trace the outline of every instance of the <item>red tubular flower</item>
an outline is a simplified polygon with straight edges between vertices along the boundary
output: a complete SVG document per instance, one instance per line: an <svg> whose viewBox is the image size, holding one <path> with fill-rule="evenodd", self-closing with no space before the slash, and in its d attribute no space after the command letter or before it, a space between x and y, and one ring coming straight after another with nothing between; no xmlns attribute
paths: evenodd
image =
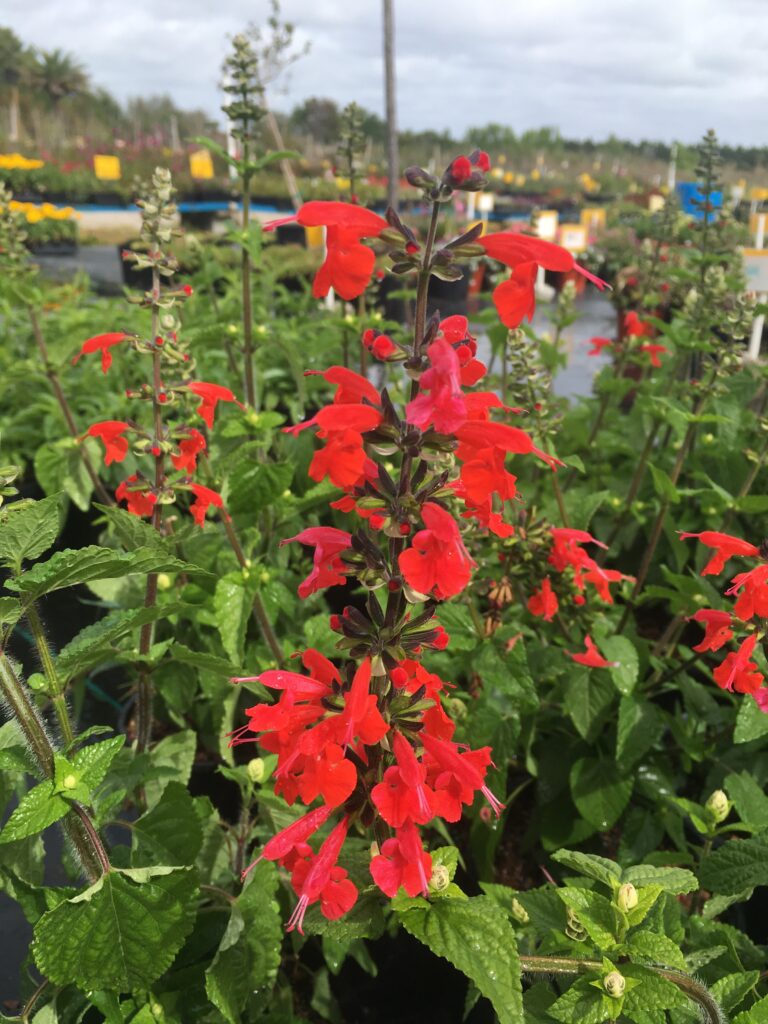
<svg viewBox="0 0 768 1024"><path fill-rule="evenodd" d="M733 609L735 616L746 622L755 616L768 619L768 564L762 563L750 571L736 575L731 581L731 587L726 591L727 595L739 594Z"/></svg>
<svg viewBox="0 0 768 1024"><path fill-rule="evenodd" d="M668 352L667 347L661 344L645 343L640 345L639 352L649 355L651 367L660 368L662 364L659 356Z"/></svg>
<svg viewBox="0 0 768 1024"><path fill-rule="evenodd" d="M197 411L209 428L213 427L215 410L219 401L235 402L242 408L244 408L229 389L216 384L204 382L192 382L184 386L186 389L202 399Z"/></svg>
<svg viewBox="0 0 768 1024"><path fill-rule="evenodd" d="M120 332L114 332L94 336L83 343L80 353L73 358L72 363L76 364L83 355L101 352L101 360L102 370L105 375L112 364L111 348L127 339L130 335Z"/></svg>
<svg viewBox="0 0 768 1024"><path fill-rule="evenodd" d="M319 900L321 904L321 911L326 918L334 920L346 913L354 904L357 898L357 889L347 877L347 872L335 865L347 836L348 820L345 816L334 828L321 846L316 856L297 864L292 875L292 884L299 898L297 905L287 924L287 932L296 929L303 935L303 921L308 906Z"/></svg>
<svg viewBox="0 0 768 1024"><path fill-rule="evenodd" d="M455 432L459 443L457 458L462 462L472 457L473 450L494 447L504 452L514 454L533 454L545 462L553 469L563 464L560 460L536 447L528 434L517 428L501 423L473 419L466 422Z"/></svg>
<svg viewBox="0 0 768 1024"><path fill-rule="evenodd" d="M453 160L449 169L449 174L454 184L459 185L465 182L472 175L472 165L468 157L464 155L460 155Z"/></svg>
<svg viewBox="0 0 768 1024"><path fill-rule="evenodd" d="M324 297L332 287L342 299L349 301L362 294L369 283L374 269L375 257L374 251L361 243L361 239L377 237L388 227L387 221L378 215L358 205L334 201L310 201L302 206L295 216L274 221L264 225L264 230L268 231L282 224L295 221L306 227L324 226L326 230L326 259L314 278L313 295L317 298Z"/></svg>
<svg viewBox="0 0 768 1024"><path fill-rule="evenodd" d="M119 484L115 492L116 500L126 502L128 512L140 517L152 516L157 500L157 496L147 489L146 485L140 485L136 487L129 486L138 483L138 475L134 474Z"/></svg>
<svg viewBox="0 0 768 1024"><path fill-rule="evenodd" d="M434 503L428 502L422 507L422 517L426 527L414 535L411 547L400 554L398 564L403 575L410 586L420 594L432 594L441 600L459 593L465 588L476 565L464 546L455 520L446 510Z"/></svg>
<svg viewBox="0 0 768 1024"><path fill-rule="evenodd" d="M129 445L128 439L122 436L125 431L130 429L130 425L123 421L101 421L90 426L87 432L89 436L99 438L105 445L105 465L109 465L113 462L122 462L128 453Z"/></svg>
<svg viewBox="0 0 768 1024"><path fill-rule="evenodd" d="M625 314L623 324L625 335L631 337L655 337L655 331L652 325L642 320L635 311L630 311Z"/></svg>
<svg viewBox="0 0 768 1024"><path fill-rule="evenodd" d="M529 599L527 605L528 609L534 616L541 617L546 621L551 621L558 609L558 600L552 588L549 577L545 577L539 590L534 593Z"/></svg>
<svg viewBox="0 0 768 1024"><path fill-rule="evenodd" d="M360 404L366 401L376 408L380 406L381 400L379 392L367 378L344 366L334 365L323 371L309 370L305 371L304 376L321 376L328 383L337 387L333 400L333 404Z"/></svg>
<svg viewBox="0 0 768 1024"><path fill-rule="evenodd" d="M202 433L195 428L189 428L187 436L181 439L178 443L179 455L171 455L171 462L177 470L185 472L190 475L194 473L196 469L198 455L206 450L206 441Z"/></svg>
<svg viewBox="0 0 768 1024"><path fill-rule="evenodd" d="M490 747L461 751L458 744L422 733L420 737L425 753L424 759L428 766L428 781L435 791L433 800L435 812L449 821L459 821L462 805L471 804L477 791L482 792L498 818L504 807L485 784L485 777L488 766L492 764Z"/></svg>
<svg viewBox="0 0 768 1024"><path fill-rule="evenodd" d="M370 692L371 662L367 657L360 665L356 672L349 690L345 695L344 709L339 713L331 715L304 734L300 746L301 752L311 757L318 754L331 742L338 744L344 751L358 741L366 745L376 745L390 729L378 710L376 695Z"/></svg>
<svg viewBox="0 0 768 1024"><path fill-rule="evenodd" d="M475 358L477 351L477 340L470 332L468 319L464 316L458 315L453 315L441 320L437 337L442 337L454 348L460 364L460 383L464 388L473 386L487 373L487 367L481 362ZM465 396L465 404L467 404L470 396Z"/></svg>
<svg viewBox="0 0 768 1024"><path fill-rule="evenodd" d="M190 507L190 513L199 527L203 526L208 508L212 506L219 509L223 509L223 500L221 495L217 492L202 485L190 483L189 488L195 496L195 501Z"/></svg>
<svg viewBox="0 0 768 1024"><path fill-rule="evenodd" d="M742 642L737 652L729 652L725 659L713 672L713 678L720 688L738 692L754 694L760 689L763 683L764 677L757 669L757 664L750 660L757 641L757 634L753 633Z"/></svg>
<svg viewBox="0 0 768 1024"><path fill-rule="evenodd" d="M467 410L461 388L459 359L451 345L446 340L438 338L428 348L430 367L421 375L419 395L406 405L406 421L424 430L431 423L438 432L452 434L467 420Z"/></svg>
<svg viewBox="0 0 768 1024"><path fill-rule="evenodd" d="M619 662L608 662L599 652L591 637L587 634L584 639L586 651L574 653L568 651L564 652L569 655L573 661L589 667L600 668L609 668L618 666Z"/></svg>
<svg viewBox="0 0 768 1024"><path fill-rule="evenodd" d="M382 818L392 827L401 828L409 819L418 824L426 824L435 816L432 804L433 792L425 783L427 771L425 766L418 760L409 742L397 731L393 740L393 749L397 764L386 769L382 781L372 788L371 797Z"/></svg>
<svg viewBox="0 0 768 1024"><path fill-rule="evenodd" d="M285 866L292 867L297 847L305 844L307 839L322 826L331 814L333 809L327 806L322 806L307 813L276 834L265 844L259 857L250 864L242 873L241 878L245 878L260 860L277 861Z"/></svg>
<svg viewBox="0 0 768 1024"><path fill-rule="evenodd" d="M702 570L701 575L719 574L723 570L728 559L735 556L759 556L759 548L750 543L727 534L714 531L704 531L700 533L679 532L680 539L696 538L707 547L715 548L716 552Z"/></svg>
<svg viewBox="0 0 768 1024"><path fill-rule="evenodd" d="M370 872L375 882L382 891L392 899L402 886L408 896L414 897L420 893L427 897L429 880L432 870L432 860L429 854L424 851L417 828L411 821L406 821L396 832L395 838L388 839L382 844L380 853L372 858L370 865Z"/></svg>
<svg viewBox="0 0 768 1024"><path fill-rule="evenodd" d="M705 634L703 640L691 649L698 652L717 651L732 638L733 632L731 625L731 616L728 612L711 609L701 609L688 619L688 621L697 621L705 626Z"/></svg>
<svg viewBox="0 0 768 1024"><path fill-rule="evenodd" d="M612 348L614 343L611 339L603 337L593 337L587 342L592 346L591 350L586 354L589 356L600 356L605 348Z"/></svg>
<svg viewBox="0 0 768 1024"><path fill-rule="evenodd" d="M526 316L530 318L535 308L535 293L534 289L537 265L549 270L565 272L575 270L603 290L607 285L578 264L567 250L551 242L514 232L499 232L481 237L477 240L488 256L513 269L511 280L498 285L493 294L493 299L502 322L511 329L516 328Z"/></svg>
<svg viewBox="0 0 768 1024"><path fill-rule="evenodd" d="M331 527L312 527L291 538L281 541L281 546L293 542L314 546L313 569L307 578L299 585L298 592L299 596L305 598L320 589L346 582L345 567L338 555L351 547L351 534Z"/></svg>

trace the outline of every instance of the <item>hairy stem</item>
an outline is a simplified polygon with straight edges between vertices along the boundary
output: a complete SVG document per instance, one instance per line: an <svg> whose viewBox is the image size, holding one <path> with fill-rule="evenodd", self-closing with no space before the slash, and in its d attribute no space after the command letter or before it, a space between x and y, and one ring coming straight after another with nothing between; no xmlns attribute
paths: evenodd
<svg viewBox="0 0 768 1024"><path fill-rule="evenodd" d="M42 667L48 686L48 690L65 744L69 746L74 740L74 734L71 723L62 685L59 679L41 620L35 604L31 602L26 608L26 617L33 635Z"/></svg>

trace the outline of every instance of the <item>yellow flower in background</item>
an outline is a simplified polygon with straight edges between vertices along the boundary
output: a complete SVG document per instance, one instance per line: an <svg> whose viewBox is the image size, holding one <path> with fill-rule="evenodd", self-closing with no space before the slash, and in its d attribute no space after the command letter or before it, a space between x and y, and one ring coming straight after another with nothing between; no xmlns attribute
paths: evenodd
<svg viewBox="0 0 768 1024"><path fill-rule="evenodd" d="M44 161L37 159L25 157L18 153L12 153L10 154L0 154L0 169L7 170L31 170L38 169L44 166Z"/></svg>
<svg viewBox="0 0 768 1024"><path fill-rule="evenodd" d="M22 213L29 224L38 223L45 219L55 220L66 220L78 218L79 215L72 206L58 207L48 202L36 204L11 200L8 205L12 211Z"/></svg>

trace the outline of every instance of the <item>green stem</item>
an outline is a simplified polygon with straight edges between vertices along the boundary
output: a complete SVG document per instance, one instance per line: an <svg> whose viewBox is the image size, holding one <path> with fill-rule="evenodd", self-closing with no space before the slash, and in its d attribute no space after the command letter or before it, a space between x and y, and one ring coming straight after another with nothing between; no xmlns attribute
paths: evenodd
<svg viewBox="0 0 768 1024"><path fill-rule="evenodd" d="M31 1019L30 1015L37 1004L40 998L51 984L47 979L43 979L29 998L26 1003L19 1019L22 1024L27 1024Z"/></svg>
<svg viewBox="0 0 768 1024"><path fill-rule="evenodd" d="M48 684L48 692L54 708L64 742L67 747L71 745L74 740L74 734L70 720L63 688L59 679L41 620L35 604L31 602L26 608L26 617L33 635L45 677Z"/></svg>
<svg viewBox="0 0 768 1024"><path fill-rule="evenodd" d="M244 375L246 400L249 406L256 409L256 398L253 362L253 335L251 281L251 263L249 243L250 217L250 173L244 170L241 178L242 184L242 222L243 242L241 250L242 316L243 320L244 358ZM244 139L242 145L242 163L246 168L250 156L248 142Z"/></svg>
<svg viewBox="0 0 768 1024"><path fill-rule="evenodd" d="M635 500L645 475L649 458L657 435L661 425L661 420L655 420L647 436L628 490L621 509L606 540L606 550L602 551L597 562L602 565L609 550L630 513L632 504Z"/></svg>
<svg viewBox="0 0 768 1024"><path fill-rule="evenodd" d="M707 988L691 976L673 969L649 966L648 969L675 985L692 1001L698 1004L703 1011L705 1024L722 1024L725 1018L718 1004ZM601 973L605 970L601 961L542 956L519 956L522 973L536 974L577 975L594 972Z"/></svg>

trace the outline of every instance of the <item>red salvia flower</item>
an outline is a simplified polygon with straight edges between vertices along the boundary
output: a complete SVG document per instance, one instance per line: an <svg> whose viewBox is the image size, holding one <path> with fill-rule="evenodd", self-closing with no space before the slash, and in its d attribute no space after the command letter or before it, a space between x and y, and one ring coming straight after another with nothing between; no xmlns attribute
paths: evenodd
<svg viewBox="0 0 768 1024"><path fill-rule="evenodd" d="M467 409L461 389L459 360L452 346L444 339L436 339L428 348L430 367L421 375L419 395L407 404L406 411L407 421L423 430L430 424L440 433L454 433L467 420Z"/></svg>
<svg viewBox="0 0 768 1024"><path fill-rule="evenodd" d="M680 532L680 539L696 538L707 547L715 548L716 552L702 570L701 575L716 575L722 572L728 559L735 556L759 556L759 549L753 544L727 534L714 531L704 531L700 533Z"/></svg>
<svg viewBox="0 0 768 1024"><path fill-rule="evenodd" d="M129 440L122 435L131 425L123 421L113 421L109 420L99 422L90 426L87 432L88 435L100 439L105 447L105 465L109 465L114 462L123 462L129 450Z"/></svg>
<svg viewBox="0 0 768 1024"><path fill-rule="evenodd" d="M316 591L326 587L346 583L346 577L343 573L346 567L338 555L350 548L352 539L350 533L331 527L311 527L293 537L281 541L281 546L293 542L297 542L315 547L312 573L299 585L298 592L300 597L305 598Z"/></svg>
<svg viewBox="0 0 768 1024"><path fill-rule="evenodd" d="M189 391L202 399L197 411L209 428L213 427L214 418L216 407L219 401L235 402L243 409L242 405L228 388L216 384L204 382L192 382L184 386Z"/></svg>
<svg viewBox="0 0 768 1024"><path fill-rule="evenodd" d="M667 347L662 344L648 343L642 343L639 350L642 353L649 355L651 367L660 368L662 364L660 359L660 355L669 353Z"/></svg>
<svg viewBox="0 0 768 1024"><path fill-rule="evenodd" d="M541 617L546 621L551 621L558 610L558 602L557 597L552 589L551 582L549 577L545 577L539 590L534 593L529 599L527 605L528 609L534 616Z"/></svg>
<svg viewBox="0 0 768 1024"><path fill-rule="evenodd" d="M130 336L122 332L113 332L92 337L82 344L80 353L73 358L72 363L76 364L83 355L101 352L101 360L102 370L105 375L112 364L112 354L110 348L126 340Z"/></svg>
<svg viewBox="0 0 768 1024"><path fill-rule="evenodd" d="M737 575L731 580L731 587L725 592L729 596L738 593L739 595L734 605L734 614L743 621L747 621L756 616L760 618L768 618L768 564L762 563L751 570Z"/></svg>
<svg viewBox="0 0 768 1024"><path fill-rule="evenodd" d="M632 337L655 337L655 330L652 325L642 320L635 311L630 311L625 314L623 324L625 335Z"/></svg>
<svg viewBox="0 0 768 1024"><path fill-rule="evenodd" d="M602 668L618 667L619 662L608 662L599 652L591 637L587 634L584 639L586 651L573 653L568 651L564 652L575 662L589 667Z"/></svg>
<svg viewBox="0 0 768 1024"><path fill-rule="evenodd" d="M306 844L306 840L323 825L333 811L332 807L322 806L307 813L276 834L265 844L259 857L250 864L242 873L242 879L263 859L279 862L290 869L293 865L294 856L298 847L302 847Z"/></svg>
<svg viewBox="0 0 768 1024"><path fill-rule="evenodd" d="M357 899L357 890L353 883L347 879L347 872L335 865L346 838L349 820L345 817L334 828L321 846L316 856L297 864L292 875L292 884L299 898L297 905L287 924L287 931L296 929L303 935L303 922L307 908L314 902L321 901L321 911L328 919L336 919L351 909Z"/></svg>
<svg viewBox="0 0 768 1024"><path fill-rule="evenodd" d="M705 634L703 640L691 649L698 652L713 651L718 650L733 637L733 631L731 627L731 616L728 612L711 609L701 609L691 616L688 621L697 621L705 626Z"/></svg>
<svg viewBox="0 0 768 1024"><path fill-rule="evenodd" d="M128 512L140 517L152 516L158 497L143 485L133 486L138 484L138 474L134 474L119 484L115 492L116 500L126 502Z"/></svg>
<svg viewBox="0 0 768 1024"><path fill-rule="evenodd" d="M190 513L199 527L203 526L208 508L212 506L219 509L223 509L223 500L221 495L217 492L200 484L190 483L188 486L195 496L195 501L190 507Z"/></svg>
<svg viewBox="0 0 768 1024"><path fill-rule="evenodd" d="M400 733L396 732L393 739L393 750L397 764L386 769L382 781L372 788L371 797L381 816L391 827L400 828L409 819L418 824L425 824L431 820L435 813L432 805L433 792L425 783L427 771L426 766L419 762L410 744Z"/></svg>
<svg viewBox="0 0 768 1024"><path fill-rule="evenodd" d="M441 600L459 593L465 588L476 565L464 546L455 520L446 510L434 503L428 502L422 507L422 517L426 527L414 535L411 547L400 554L398 564L408 584L419 594L432 594Z"/></svg>
<svg viewBox="0 0 768 1024"><path fill-rule="evenodd" d="M373 857L370 864L370 872L376 884L388 897L394 897L402 887L410 898L420 894L428 896L428 885L432 870L432 860L429 854L424 851L418 831L412 821L406 821L396 832L396 836L387 840L382 844L380 853Z"/></svg>
<svg viewBox="0 0 768 1024"><path fill-rule="evenodd" d="M751 659L757 640L757 634L753 634L742 642L737 652L730 652L721 664L713 672L713 678L720 688L741 693L756 693L763 684L763 676L757 669L757 665Z"/></svg>
<svg viewBox="0 0 768 1024"><path fill-rule="evenodd" d="M296 215L268 223L263 228L268 231L282 224L294 221L306 227L324 226L326 230L326 259L316 274L313 285L313 295L317 298L324 297L332 287L342 299L349 301L361 295L369 283L374 269L375 257L373 250L362 244L361 239L377 237L388 227L387 220L359 205L333 201L310 201L302 206Z"/></svg>
<svg viewBox="0 0 768 1024"><path fill-rule="evenodd" d="M504 807L485 784L485 777L488 766L492 764L490 747L484 747L477 750L463 750L454 742L437 738L425 733L420 736L425 752L424 759L428 767L428 781L434 790L434 806L437 813L448 821L458 821L461 814L461 807L472 803L476 792L482 792L498 818Z"/></svg>
<svg viewBox="0 0 768 1024"><path fill-rule="evenodd" d="M196 471L197 457L206 450L206 443L204 435L195 428L190 428L185 437L178 441L179 455L171 454L171 462L177 470L192 474Z"/></svg>
<svg viewBox="0 0 768 1024"><path fill-rule="evenodd" d="M588 340L588 344L592 346L591 350L586 354L589 356L600 356L605 348L612 348L614 343L611 339L603 337L594 337Z"/></svg>

